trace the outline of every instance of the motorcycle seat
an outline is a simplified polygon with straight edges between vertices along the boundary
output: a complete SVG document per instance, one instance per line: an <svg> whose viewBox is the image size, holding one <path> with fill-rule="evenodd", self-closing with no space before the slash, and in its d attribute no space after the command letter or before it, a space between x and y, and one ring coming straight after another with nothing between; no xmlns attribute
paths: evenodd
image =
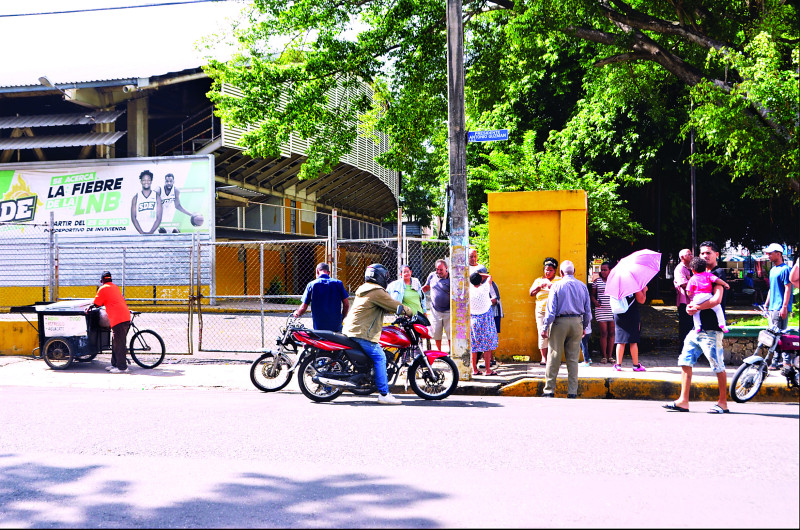
<svg viewBox="0 0 800 530"><path fill-rule="evenodd" d="M322 330L314 330L313 333L321 338L321 339L343 345L352 349L361 350L359 344L352 339L341 333Z"/></svg>

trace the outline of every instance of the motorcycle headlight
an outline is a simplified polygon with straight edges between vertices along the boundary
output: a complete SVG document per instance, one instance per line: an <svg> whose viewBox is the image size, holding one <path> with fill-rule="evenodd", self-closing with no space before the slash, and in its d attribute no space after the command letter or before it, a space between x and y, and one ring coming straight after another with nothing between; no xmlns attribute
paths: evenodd
<svg viewBox="0 0 800 530"><path fill-rule="evenodd" d="M773 334L766 330L759 331L758 337L759 343L763 344L765 347L770 348L774 345L776 337Z"/></svg>

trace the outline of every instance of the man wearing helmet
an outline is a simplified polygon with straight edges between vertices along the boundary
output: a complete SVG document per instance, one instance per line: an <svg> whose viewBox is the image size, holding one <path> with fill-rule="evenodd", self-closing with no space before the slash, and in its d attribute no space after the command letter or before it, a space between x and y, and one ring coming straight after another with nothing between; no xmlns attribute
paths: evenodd
<svg viewBox="0 0 800 530"><path fill-rule="evenodd" d="M352 307L346 316L343 325L343 333L357 342L363 350L373 361L375 369L375 382L380 394L378 402L382 404L402 404L402 402L389 393L388 380L385 355L379 343L385 313L390 312L395 313L399 306L408 317L413 316L412 310L404 307L391 297L386 290L388 282L388 271L382 264L370 264L365 271L365 282L356 290Z"/></svg>

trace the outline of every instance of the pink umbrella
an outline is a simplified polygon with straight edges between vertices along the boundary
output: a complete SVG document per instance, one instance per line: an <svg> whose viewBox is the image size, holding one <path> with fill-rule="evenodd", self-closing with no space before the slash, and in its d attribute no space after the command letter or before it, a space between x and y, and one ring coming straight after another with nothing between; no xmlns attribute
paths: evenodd
<svg viewBox="0 0 800 530"><path fill-rule="evenodd" d="M660 271L660 265L661 253L646 249L642 249L622 258L614 268L609 272L606 282L605 293L614 298L620 299L642 290L647 283Z"/></svg>

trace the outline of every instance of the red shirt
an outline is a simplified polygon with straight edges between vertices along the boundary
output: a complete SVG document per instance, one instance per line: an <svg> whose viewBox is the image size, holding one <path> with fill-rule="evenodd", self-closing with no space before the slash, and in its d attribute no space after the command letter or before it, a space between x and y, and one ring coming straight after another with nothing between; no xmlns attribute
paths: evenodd
<svg viewBox="0 0 800 530"><path fill-rule="evenodd" d="M123 322L131 321L130 312L119 288L109 281L100 287L93 302L97 306L105 306L111 327Z"/></svg>

